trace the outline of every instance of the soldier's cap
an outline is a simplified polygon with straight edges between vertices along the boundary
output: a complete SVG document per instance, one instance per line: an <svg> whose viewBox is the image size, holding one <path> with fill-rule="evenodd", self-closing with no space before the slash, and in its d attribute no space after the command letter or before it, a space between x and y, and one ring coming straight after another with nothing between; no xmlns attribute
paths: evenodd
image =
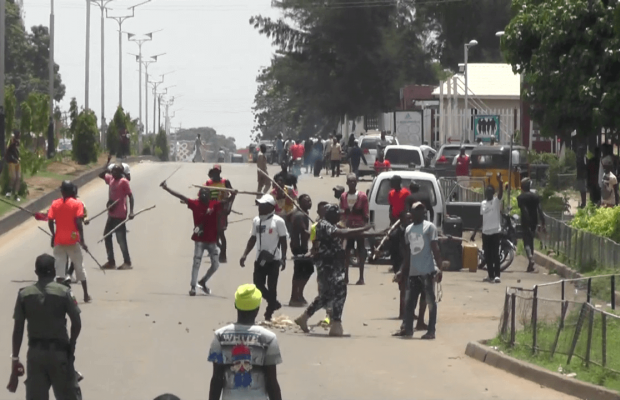
<svg viewBox="0 0 620 400"><path fill-rule="evenodd" d="M74 191L74 186L72 182L67 180L64 180L61 184L60 188L61 192L66 193L73 193Z"/></svg>
<svg viewBox="0 0 620 400"><path fill-rule="evenodd" d="M55 258L48 254L43 254L38 256L35 262L35 272L40 273L46 273L55 272Z"/></svg>
<svg viewBox="0 0 620 400"><path fill-rule="evenodd" d="M420 202L414 202L411 207L412 210L416 209L420 207L424 208L424 204Z"/></svg>
<svg viewBox="0 0 620 400"><path fill-rule="evenodd" d="M253 284L245 284L240 286L239 286L235 294L235 306L238 310L243 311L252 311L257 309L260 307L262 299L262 294L260 290Z"/></svg>

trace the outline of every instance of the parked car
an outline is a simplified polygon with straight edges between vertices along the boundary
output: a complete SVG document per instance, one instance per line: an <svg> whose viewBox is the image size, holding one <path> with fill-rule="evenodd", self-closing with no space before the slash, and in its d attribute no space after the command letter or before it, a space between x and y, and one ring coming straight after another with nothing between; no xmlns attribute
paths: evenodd
<svg viewBox="0 0 620 400"><path fill-rule="evenodd" d="M462 145L458 144L443 144L437 153L431 163L431 167L444 166L452 166L455 157L459 156L461 146L465 146L467 156L469 156L474 148L479 146L472 144L466 144Z"/></svg>
<svg viewBox="0 0 620 400"><path fill-rule="evenodd" d="M359 146L362 150L367 163L367 165L362 162L359 169L359 175L361 176L374 174L374 165L377 155L377 150L381 140L381 136L374 134L362 136L358 141ZM400 144L396 138L388 135L386 138L387 146Z"/></svg>
<svg viewBox="0 0 620 400"><path fill-rule="evenodd" d="M370 222L374 223L375 231L381 231L390 228L388 195L391 189L390 184L390 180L393 176L398 175L402 178L402 186L408 188L410 183L414 180L421 185L421 190L427 191L430 195L434 213L434 222L437 227L441 226L443 215L444 202L437 179L433 174L417 171L408 170L406 171L390 171L379 174L374 180L368 193L369 201Z"/></svg>

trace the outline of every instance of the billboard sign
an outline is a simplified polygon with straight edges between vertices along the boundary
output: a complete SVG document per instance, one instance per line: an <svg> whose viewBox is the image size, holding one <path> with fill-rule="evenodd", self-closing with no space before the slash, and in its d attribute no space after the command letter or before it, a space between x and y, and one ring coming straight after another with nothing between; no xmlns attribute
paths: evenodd
<svg viewBox="0 0 620 400"><path fill-rule="evenodd" d="M422 145L422 114L418 111L399 111L395 113L395 131L396 137L401 145L411 145L418 146Z"/></svg>
<svg viewBox="0 0 620 400"><path fill-rule="evenodd" d="M476 141L481 137L483 142L490 142L492 136L494 137L496 142L499 143L500 133L500 115L474 115L474 140Z"/></svg>

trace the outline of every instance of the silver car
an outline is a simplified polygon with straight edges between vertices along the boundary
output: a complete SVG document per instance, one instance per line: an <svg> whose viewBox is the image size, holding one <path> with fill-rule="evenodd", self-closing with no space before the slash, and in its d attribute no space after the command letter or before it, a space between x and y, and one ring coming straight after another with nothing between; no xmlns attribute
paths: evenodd
<svg viewBox="0 0 620 400"><path fill-rule="evenodd" d="M359 172L360 176L375 174L374 168L374 164L377 157L377 150L381 142L381 135L366 135L358 139L359 146L362 150L367 163L367 165L362 162L359 168ZM386 135L386 142L385 146L392 145L399 145L398 140L392 136ZM385 150L384 146L383 150Z"/></svg>

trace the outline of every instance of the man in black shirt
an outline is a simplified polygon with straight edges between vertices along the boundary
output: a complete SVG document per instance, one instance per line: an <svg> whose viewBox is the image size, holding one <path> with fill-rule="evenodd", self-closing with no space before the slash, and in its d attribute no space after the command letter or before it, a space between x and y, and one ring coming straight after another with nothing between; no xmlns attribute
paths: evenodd
<svg viewBox="0 0 620 400"><path fill-rule="evenodd" d="M280 177L283 178L286 186L290 186L297 190L297 183L298 179L295 175L288 172L288 166L286 162L282 162L281 165L282 171L277 174L274 177L274 181L276 181L277 182Z"/></svg>
<svg viewBox="0 0 620 400"><path fill-rule="evenodd" d="M20 132L16 130L5 152L5 162L8 168L10 183L9 190L6 194L7 198L13 196L16 201L21 201L19 195L21 180L20 150Z"/></svg>
<svg viewBox="0 0 620 400"><path fill-rule="evenodd" d="M539 216L543 232L546 231L544 216L541 206L540 199L538 195L530 191L531 182L528 178L524 178L521 182L522 193L517 198L518 206L521 211L521 215L523 236L523 241L527 256L529 261L528 265L527 272L534 272L534 239L536 232Z"/></svg>
<svg viewBox="0 0 620 400"><path fill-rule="evenodd" d="M424 205L426 209L430 214L430 222L434 222L434 213L433 206L431 201L431 197L427 190L423 190L420 185L420 184L415 181L411 181L409 188L411 193L406 199L406 210L410 210L412 205L416 202L420 202Z"/></svg>
<svg viewBox="0 0 620 400"><path fill-rule="evenodd" d="M587 185L588 175L588 168L587 163L586 150L585 146L581 145L577 150L576 165L577 175L576 188L580 193L581 197L581 201L580 208L584 208L586 205Z"/></svg>
<svg viewBox="0 0 620 400"><path fill-rule="evenodd" d="M299 210L294 211L291 218L291 222L290 239L291 237L290 248L294 258L294 269L291 298L289 304L290 307L302 307L308 304L303 295L304 288L314 271L314 266L311 258L309 254L310 224L308 215L312 206L312 202L310 196L306 194L302 194L299 198L299 205L303 212Z"/></svg>

